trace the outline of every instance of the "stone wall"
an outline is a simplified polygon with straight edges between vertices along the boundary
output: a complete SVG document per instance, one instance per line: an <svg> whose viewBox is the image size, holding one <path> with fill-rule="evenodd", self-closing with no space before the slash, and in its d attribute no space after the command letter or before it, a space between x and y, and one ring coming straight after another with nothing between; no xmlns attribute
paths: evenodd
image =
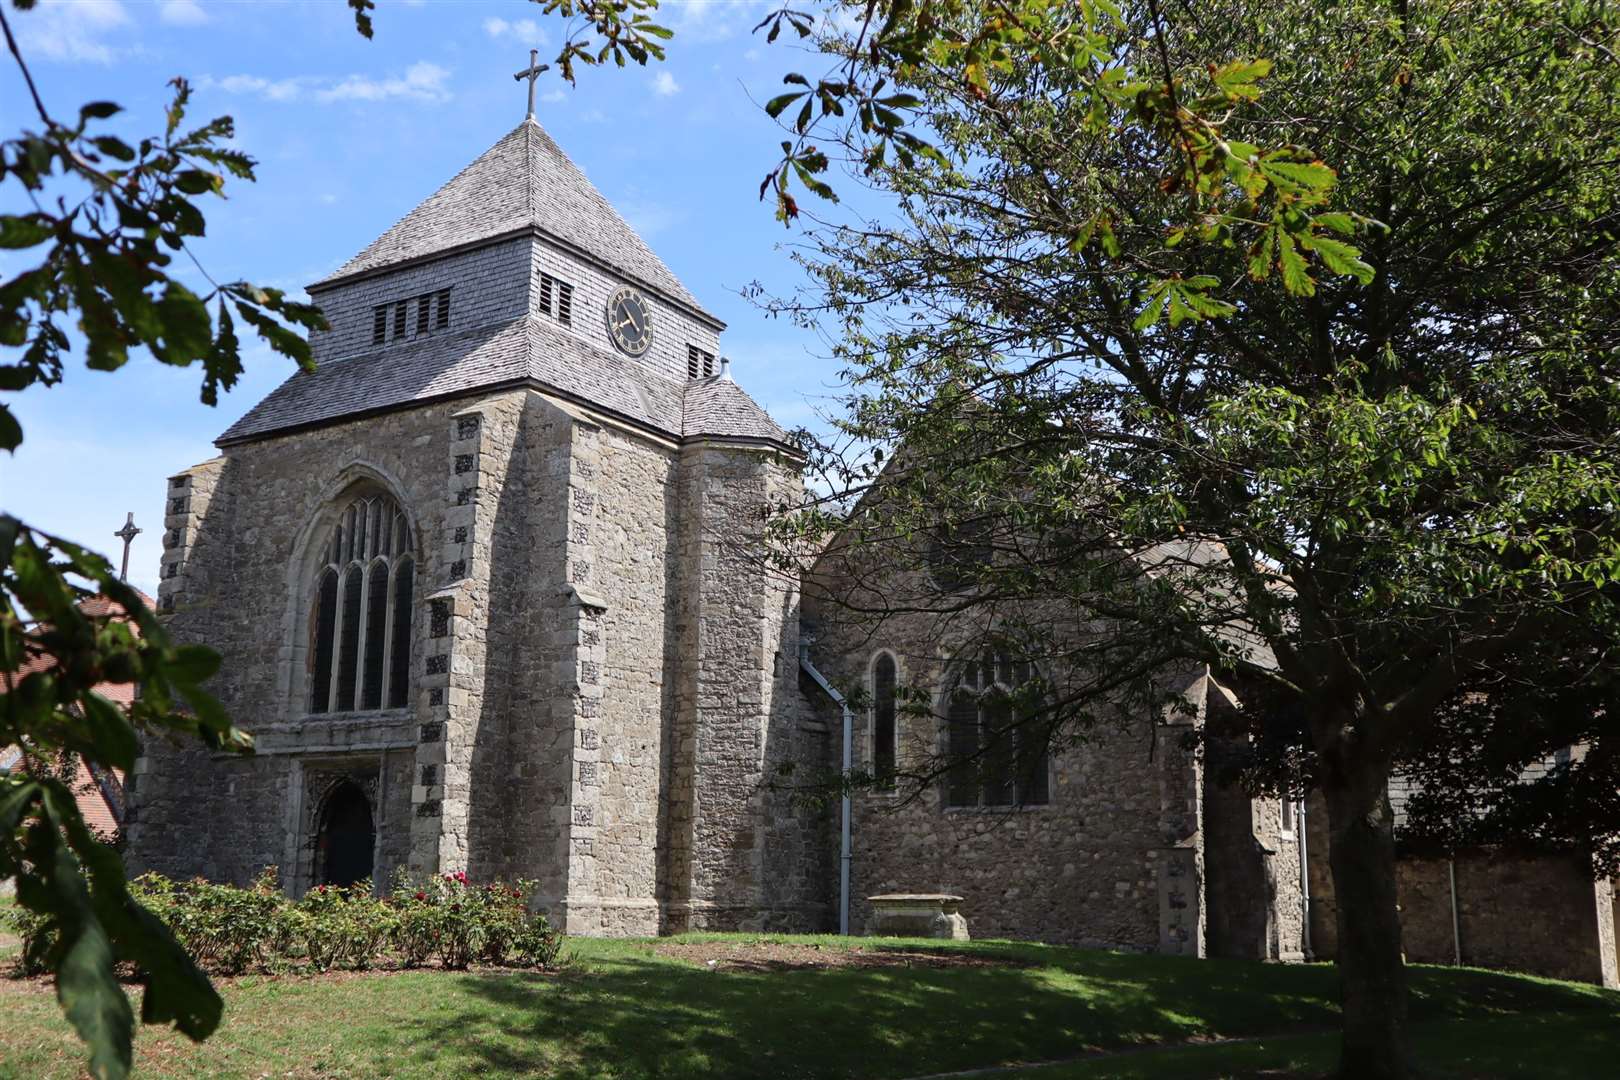
<svg viewBox="0 0 1620 1080"><path fill-rule="evenodd" d="M562 900L568 932L597 934L654 933L659 928L658 850L666 721L674 694L668 680L669 599L676 576L668 556L673 530L676 460L673 447L609 426L578 419L572 424L569 451L567 525L567 580L572 597L563 615L564 635L573 652L564 669L575 677L574 693L558 698L573 709L573 768L569 783L571 815L567 889Z"/></svg>
<svg viewBox="0 0 1620 1080"><path fill-rule="evenodd" d="M1593 881L1586 857L1573 854L1542 854L1476 849L1458 853L1454 859L1402 856L1396 866L1404 953L1410 962L1465 965L1508 969L1611 986L1617 986L1614 893L1609 880ZM1333 959L1337 948L1336 905L1327 859L1328 827L1321 798L1312 799L1309 816L1312 947L1317 958ZM1452 920L1453 872L1457 910L1455 933Z"/></svg>
<svg viewBox="0 0 1620 1080"><path fill-rule="evenodd" d="M146 739L129 785L129 860L132 867L246 883L266 864L280 864L289 889L307 888L312 838L307 831L308 802L302 761L322 770L340 766L396 781L404 755L414 754L428 710L428 695L418 685L407 708L354 714L309 716L305 707L308 628L315 564L346 491L358 484L375 484L393 493L411 521L417 582L412 651L414 670L422 673L429 650L429 621L421 614L442 546L448 538L445 486L452 406L438 405L235 446L222 456L170 479L159 609L176 641L205 642L221 652L224 663L210 685L240 727L256 735L257 754L247 757L211 754L201 748ZM399 860L410 815L401 813L398 799L411 797L411 785L394 782L381 809L379 857Z"/></svg>
<svg viewBox="0 0 1620 1080"><path fill-rule="evenodd" d="M1049 803L1013 809L944 806L941 784L902 784L895 794L869 791L856 796L853 818L851 931L860 933L871 913L864 897L883 893L935 891L960 894L972 934L1199 955L1205 950L1201 771L1182 739L1193 718L1117 715L1050 757ZM899 714L898 769L916 774L937 766L944 749L942 721L949 662L962 650L976 648L992 625L919 606L872 619L849 607L868 601L881 610L894 598L921 597L931 591L901 566L854 565L852 557L825 557L817 566L805 610L816 637L810 655L818 669L851 700L871 702L870 668L879 650L896 657L899 685L917 689L933 702L929 715ZM856 722L856 769L871 768L871 711L863 707ZM1166 684L1195 697L1203 693L1201 672L1165 672ZM836 730L839 717L819 693L813 699L825 722ZM1050 624L1084 632L1084 624L1056 610ZM1046 677L1061 686L1066 673L1045 670Z"/></svg>
<svg viewBox="0 0 1620 1080"><path fill-rule="evenodd" d="M1215 686L1205 713L1209 727L1205 756L1209 774L1205 787L1205 848L1208 871L1209 955L1293 961L1305 959L1304 918L1298 825L1284 829L1280 799L1255 797L1221 779L1227 767L1241 750L1243 737L1229 733L1239 729L1235 699Z"/></svg>
<svg viewBox="0 0 1620 1080"><path fill-rule="evenodd" d="M322 872L314 842L324 798L340 781L359 783L375 807L378 876L404 865L415 876L465 869L474 877L521 876L539 881L539 900L571 933L643 933L680 925L826 929L832 865L825 814L768 786L784 764L826 759L829 729L798 708L798 587L763 566L759 536L766 506L797 499L797 462L772 451L713 442L685 447L625 428L535 391L514 389L241 444L173 480L161 607L177 640L211 642L226 661L214 687L240 725L258 736L258 754L242 760L154 742L132 773L131 860L135 867L242 882L276 862L290 891L308 888ZM334 519L358 483L386 488L410 517L415 575L410 704L404 708L309 716L306 706L315 568Z"/></svg>
<svg viewBox="0 0 1620 1080"><path fill-rule="evenodd" d="M683 582L675 607L675 711L669 757L668 819L664 883L668 928L813 929L827 924L825 845L819 840L820 816L765 787L781 765L821 749L824 732L801 729L797 689L798 587L763 566L761 532L767 508L798 493L797 464L771 451L706 443L683 447L680 462L681 511L677 544Z"/></svg>

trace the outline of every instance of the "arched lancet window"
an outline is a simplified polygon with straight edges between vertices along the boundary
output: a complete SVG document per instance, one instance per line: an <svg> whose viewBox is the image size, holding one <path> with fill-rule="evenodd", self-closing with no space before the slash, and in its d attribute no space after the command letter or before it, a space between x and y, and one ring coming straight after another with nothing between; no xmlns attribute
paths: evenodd
<svg viewBox="0 0 1620 1080"><path fill-rule="evenodd" d="M871 679L872 709L872 769L875 780L882 787L892 786L897 758L897 666L893 656L885 651L878 654L873 663Z"/></svg>
<svg viewBox="0 0 1620 1080"><path fill-rule="evenodd" d="M318 570L310 622L309 709L311 713L362 711L402 707L408 703L414 566L407 520L391 497L371 491L353 498L340 514L324 550L325 560Z"/></svg>
<svg viewBox="0 0 1620 1080"><path fill-rule="evenodd" d="M952 762L946 777L945 793L947 806L1000 806L1045 804L1049 799L1046 727L1038 721L1037 674L1030 663L1016 658L1004 649L993 647L953 665L946 720L947 755Z"/></svg>

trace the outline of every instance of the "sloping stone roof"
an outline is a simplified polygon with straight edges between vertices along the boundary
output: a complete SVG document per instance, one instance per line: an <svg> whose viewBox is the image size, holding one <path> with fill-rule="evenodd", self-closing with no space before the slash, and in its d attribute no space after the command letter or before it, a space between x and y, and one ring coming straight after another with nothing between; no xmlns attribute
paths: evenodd
<svg viewBox="0 0 1620 1080"><path fill-rule="evenodd" d="M737 384L728 377L714 377L688 383L685 395L682 433L685 438L708 436L760 439L786 444L788 440L786 432Z"/></svg>
<svg viewBox="0 0 1620 1080"><path fill-rule="evenodd" d="M590 255L629 278L707 315L694 297L532 117L527 119L332 275L310 287L317 288L357 274L421 258L532 227Z"/></svg>
<svg viewBox="0 0 1620 1080"><path fill-rule="evenodd" d="M609 412L655 432L678 439L700 435L761 439L787 444L786 433L737 385L724 377L694 381L663 375L580 339L542 318L522 317L502 323L386 347L294 374L215 440L220 445L251 440L284 431L320 425L431 400L462 396L503 386L532 385Z"/></svg>

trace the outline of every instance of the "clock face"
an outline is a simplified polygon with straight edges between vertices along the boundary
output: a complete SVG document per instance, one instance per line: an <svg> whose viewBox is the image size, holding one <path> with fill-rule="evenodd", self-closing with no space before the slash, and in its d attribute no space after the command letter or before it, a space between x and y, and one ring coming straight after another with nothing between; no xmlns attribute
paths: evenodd
<svg viewBox="0 0 1620 1080"><path fill-rule="evenodd" d="M642 296L633 288L625 287L616 291L609 300L606 313L608 330L617 347L629 355L638 356L645 352L650 342L651 330L648 308Z"/></svg>

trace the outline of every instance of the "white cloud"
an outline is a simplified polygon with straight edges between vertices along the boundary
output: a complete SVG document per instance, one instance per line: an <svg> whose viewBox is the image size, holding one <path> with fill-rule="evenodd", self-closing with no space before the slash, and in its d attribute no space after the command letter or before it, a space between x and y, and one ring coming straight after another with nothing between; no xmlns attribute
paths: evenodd
<svg viewBox="0 0 1620 1080"><path fill-rule="evenodd" d="M159 16L162 21L171 25L190 26L200 25L209 21L209 16L197 0L162 0L159 6Z"/></svg>
<svg viewBox="0 0 1620 1080"><path fill-rule="evenodd" d="M568 93L561 89L555 89L550 91L545 92L540 95L540 100L545 103L559 103L566 99Z"/></svg>
<svg viewBox="0 0 1620 1080"><path fill-rule="evenodd" d="M297 100L313 82L309 77L296 77L279 80L269 80L261 77L239 74L220 78L206 76L199 80L199 86L204 89L218 89L227 93L256 95L271 101L288 101Z"/></svg>
<svg viewBox="0 0 1620 1080"><path fill-rule="evenodd" d="M436 102L449 100L451 94L446 84L450 71L438 65L424 61L411 65L402 76L379 79L357 74L342 77L296 76L275 80L243 74L220 77L206 76L199 80L199 86L205 89L217 89L227 93L257 96L272 102L286 102L309 99L321 102L352 101L376 101L396 99Z"/></svg>
<svg viewBox="0 0 1620 1080"><path fill-rule="evenodd" d="M544 46L548 40L545 30L532 19L509 20L499 17L488 17L481 23L487 35L493 38L511 37L525 44L533 46Z"/></svg>
<svg viewBox="0 0 1620 1080"><path fill-rule="evenodd" d="M410 66L403 77L375 80L365 76L350 75L337 84L317 91L315 97L321 101L357 100L372 101L400 98L425 101L445 101L451 96L444 83L451 72L431 62L421 61Z"/></svg>
<svg viewBox="0 0 1620 1080"><path fill-rule="evenodd" d="M16 12L11 16L24 56L67 62L111 63L119 50L104 39L110 32L128 25L132 21L120 0L44 0L35 10Z"/></svg>
<svg viewBox="0 0 1620 1080"><path fill-rule="evenodd" d="M662 96L672 96L680 91L681 87L668 70L660 70L651 81L653 91Z"/></svg>

